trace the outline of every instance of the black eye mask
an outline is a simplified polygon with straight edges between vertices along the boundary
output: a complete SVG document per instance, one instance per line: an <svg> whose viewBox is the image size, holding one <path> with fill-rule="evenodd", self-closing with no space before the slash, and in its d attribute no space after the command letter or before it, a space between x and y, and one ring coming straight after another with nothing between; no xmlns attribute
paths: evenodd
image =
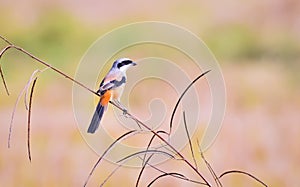
<svg viewBox="0 0 300 187"><path fill-rule="evenodd" d="M116 66L120 69L122 66L127 65L132 63L132 61L130 60L127 60L123 61Z"/></svg>

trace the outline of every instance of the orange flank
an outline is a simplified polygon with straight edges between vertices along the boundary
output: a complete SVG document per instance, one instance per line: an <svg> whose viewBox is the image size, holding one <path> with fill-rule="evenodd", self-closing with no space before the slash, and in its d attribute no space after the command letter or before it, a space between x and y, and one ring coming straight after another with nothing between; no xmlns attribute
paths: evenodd
<svg viewBox="0 0 300 187"><path fill-rule="evenodd" d="M111 96L111 91L109 90L105 92L104 95L101 96L100 102L102 106L106 106L110 100Z"/></svg>

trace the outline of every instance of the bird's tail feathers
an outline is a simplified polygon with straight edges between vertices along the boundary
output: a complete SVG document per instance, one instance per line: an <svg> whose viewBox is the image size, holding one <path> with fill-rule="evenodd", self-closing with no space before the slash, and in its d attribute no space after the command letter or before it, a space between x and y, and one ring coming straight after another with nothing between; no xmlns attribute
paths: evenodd
<svg viewBox="0 0 300 187"><path fill-rule="evenodd" d="M100 101L97 106L93 116L87 132L89 133L93 133L98 129L100 122L107 107L108 106L103 106Z"/></svg>

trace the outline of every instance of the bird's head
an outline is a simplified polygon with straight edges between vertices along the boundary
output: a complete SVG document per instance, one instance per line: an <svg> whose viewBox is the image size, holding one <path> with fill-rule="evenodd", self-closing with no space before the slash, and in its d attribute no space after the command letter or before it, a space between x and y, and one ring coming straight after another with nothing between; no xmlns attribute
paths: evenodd
<svg viewBox="0 0 300 187"><path fill-rule="evenodd" d="M137 64L130 59L128 58L121 58L119 59L118 59L114 62L113 67L116 68L117 68L122 71L125 72L129 67L137 65Z"/></svg>

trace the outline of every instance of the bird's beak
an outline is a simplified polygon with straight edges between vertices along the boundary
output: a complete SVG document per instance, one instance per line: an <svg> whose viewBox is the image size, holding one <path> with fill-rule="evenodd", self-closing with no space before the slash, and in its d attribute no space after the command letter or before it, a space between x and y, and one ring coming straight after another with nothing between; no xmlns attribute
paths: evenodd
<svg viewBox="0 0 300 187"><path fill-rule="evenodd" d="M138 63L132 62L132 66L136 66L137 64Z"/></svg>

